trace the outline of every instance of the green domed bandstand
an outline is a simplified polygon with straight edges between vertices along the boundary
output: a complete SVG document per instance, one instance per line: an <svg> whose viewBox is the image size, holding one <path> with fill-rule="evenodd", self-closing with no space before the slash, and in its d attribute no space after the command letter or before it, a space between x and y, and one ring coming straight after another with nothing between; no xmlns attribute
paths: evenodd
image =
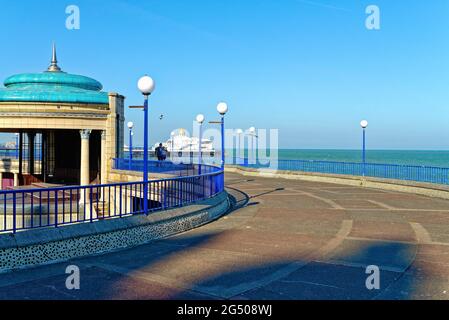
<svg viewBox="0 0 449 320"><path fill-rule="evenodd" d="M61 70L58 64L55 45L53 47L51 63L45 72L37 73L21 73L8 77L4 82L4 88L0 88L0 132L16 133L19 139L17 160L3 159L0 169L1 187L16 187L33 183L86 184L106 182L112 159L121 156L123 143L124 121L124 97L116 93L105 92L100 82L87 76L68 73Z"/></svg>

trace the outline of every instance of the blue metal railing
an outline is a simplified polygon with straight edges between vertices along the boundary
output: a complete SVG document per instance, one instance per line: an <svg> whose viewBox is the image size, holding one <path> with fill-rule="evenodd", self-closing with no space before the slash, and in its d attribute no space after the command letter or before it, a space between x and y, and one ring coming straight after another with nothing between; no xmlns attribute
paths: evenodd
<svg viewBox="0 0 449 320"><path fill-rule="evenodd" d="M224 190L224 175L221 169L203 164L202 168L208 168L200 175L187 175L166 179L148 181L148 194L144 196L144 182L119 183L100 185L76 186L49 188L4 190L0 191L0 232L15 232L22 230L45 227L56 227L74 223L91 222L99 220L140 214L144 214L144 198L148 203L149 212L159 211L182 206L198 201L210 198ZM192 172L199 171L196 164L184 172Z"/></svg>
<svg viewBox="0 0 449 320"><path fill-rule="evenodd" d="M19 153L17 149L1 148L0 149L0 158L7 159L18 159L19 155Z"/></svg>
<svg viewBox="0 0 449 320"><path fill-rule="evenodd" d="M274 165L273 169L282 170L320 173L331 174L346 175L363 176L364 171L367 177L413 181L449 185L449 168L439 167L390 164L369 163L345 162L322 161L308 160L277 160L277 164ZM269 160L263 161L259 161L255 164L246 159L236 159L236 164L246 167L253 168L269 168L273 166L273 163L269 164Z"/></svg>
<svg viewBox="0 0 449 320"><path fill-rule="evenodd" d="M151 173L157 173L170 174L178 176L198 175L204 173L212 173L220 171L222 169L212 165L207 165L205 164L201 165L189 163L184 164L182 163L176 163L166 160L167 161L148 160L148 171ZM113 169L122 170L143 172L143 167L144 161L137 159L131 159L115 158L113 161Z"/></svg>
<svg viewBox="0 0 449 320"><path fill-rule="evenodd" d="M194 164L176 164L169 161L148 160L148 168L149 172L154 173L170 173L179 174L180 176L185 175L194 174ZM131 160L127 158L114 158L113 161L113 168L118 170L139 171L143 171L144 160L138 159L133 159Z"/></svg>
<svg viewBox="0 0 449 320"><path fill-rule="evenodd" d="M1 148L0 149L0 158L5 159L18 159L19 157L19 149ZM34 159L37 160L41 160L41 149L40 147L36 147L34 151ZM28 150L23 150L23 155L25 159L28 159L29 155L28 154Z"/></svg>

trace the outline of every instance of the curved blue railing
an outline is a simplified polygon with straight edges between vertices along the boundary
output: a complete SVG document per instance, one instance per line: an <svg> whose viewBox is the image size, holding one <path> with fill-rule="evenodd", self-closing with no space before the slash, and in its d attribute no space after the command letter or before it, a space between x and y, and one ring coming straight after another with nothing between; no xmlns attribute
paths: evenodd
<svg viewBox="0 0 449 320"><path fill-rule="evenodd" d="M143 214L144 198L148 203L149 213L183 206L215 196L224 190L224 172L219 168L207 165L201 165L201 174L199 174L199 165L178 165L166 163L164 169L176 168L181 174L172 178L153 180L148 181L148 194L144 196L144 181L134 182L97 185L6 190L0 191L0 232L15 232L28 229L47 227L56 227L69 224L94 221L125 216ZM123 162L118 159L114 159L114 166L118 170ZM139 171L138 159L133 170Z"/></svg>
<svg viewBox="0 0 449 320"><path fill-rule="evenodd" d="M168 161L148 160L148 171L152 173L168 173L173 172L182 175L186 172L192 171L194 164L178 164ZM139 159L133 159L133 160L121 158L114 158L113 161L113 168L118 170L139 171L143 171L144 161Z"/></svg>
<svg viewBox="0 0 449 320"><path fill-rule="evenodd" d="M221 168L215 166L203 164L200 171L200 165L191 163L176 163L166 160L167 161L148 160L148 170L150 174L155 173L170 174L180 176L192 175L196 175L204 173L209 173L216 172L221 170ZM130 159L117 158L113 160L113 169L123 170L130 171L136 171L143 172L144 161L139 159L134 159L130 161Z"/></svg>
<svg viewBox="0 0 449 320"><path fill-rule="evenodd" d="M236 160L236 164L241 166L258 169L259 168L270 168L278 170L282 170L308 172L331 174L346 175L363 176L380 178L421 182L439 184L449 185L449 168L426 166L401 165L397 164L366 163L325 161L307 160L279 160L274 164L268 160L255 162L248 159L239 159Z"/></svg>

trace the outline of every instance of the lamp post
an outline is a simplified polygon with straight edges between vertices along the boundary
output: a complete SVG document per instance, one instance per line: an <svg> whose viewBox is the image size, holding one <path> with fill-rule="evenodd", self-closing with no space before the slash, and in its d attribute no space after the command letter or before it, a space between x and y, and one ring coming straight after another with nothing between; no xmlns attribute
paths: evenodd
<svg viewBox="0 0 449 320"><path fill-rule="evenodd" d="M368 125L368 121L364 120L362 120L360 124L363 130L363 134L362 151L362 156L363 170L362 175L365 176L366 174L366 129Z"/></svg>
<svg viewBox="0 0 449 320"><path fill-rule="evenodd" d="M238 158L240 159L241 153L241 135L243 134L243 130L242 129L238 129L236 130L238 141L237 147L237 151L236 153Z"/></svg>
<svg viewBox="0 0 449 320"><path fill-rule="evenodd" d="M196 118L197 123L198 121L199 127L199 174L201 175L202 157L202 125L205 119L204 115L202 114L198 114Z"/></svg>
<svg viewBox="0 0 449 320"><path fill-rule="evenodd" d="M248 131L249 131L249 135L251 136L251 142L250 147L248 151L248 158L250 158L249 153L250 151L251 153L251 160L254 156L254 149L253 151L254 143L254 137L256 137L255 157L255 161L257 164L257 142L256 129L253 125L252 127L250 127Z"/></svg>
<svg viewBox="0 0 449 320"><path fill-rule="evenodd" d="M144 151L143 177L144 191L143 197L144 203L144 213L148 216L148 101L149 95L153 92L155 87L155 83L153 79L146 75L139 79L137 86L139 90L140 90L144 97Z"/></svg>
<svg viewBox="0 0 449 320"><path fill-rule="evenodd" d="M172 163L173 161L174 145L174 139L175 133L173 130L170 135L171 135L171 145L170 156Z"/></svg>
<svg viewBox="0 0 449 320"><path fill-rule="evenodd" d="M129 170L133 169L132 168L133 152L133 144L132 140L133 134L133 130L132 130L134 126L133 122L128 122L127 125L129 129Z"/></svg>
<svg viewBox="0 0 449 320"><path fill-rule="evenodd" d="M226 103L222 102L220 102L217 106L217 110L221 116L221 138L222 136L221 143L221 158L222 156L221 162L221 166L224 171L225 161L225 138L224 121L224 117L228 110L228 107Z"/></svg>

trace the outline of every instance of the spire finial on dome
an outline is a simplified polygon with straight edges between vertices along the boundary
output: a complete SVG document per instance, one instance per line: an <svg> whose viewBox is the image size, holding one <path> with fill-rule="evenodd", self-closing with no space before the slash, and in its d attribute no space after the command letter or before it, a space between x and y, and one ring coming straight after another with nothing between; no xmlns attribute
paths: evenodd
<svg viewBox="0 0 449 320"><path fill-rule="evenodd" d="M55 44L53 41L52 52L52 57L51 64L48 68L47 71L50 72L60 72L61 70L61 68L57 65L57 61L56 48Z"/></svg>

